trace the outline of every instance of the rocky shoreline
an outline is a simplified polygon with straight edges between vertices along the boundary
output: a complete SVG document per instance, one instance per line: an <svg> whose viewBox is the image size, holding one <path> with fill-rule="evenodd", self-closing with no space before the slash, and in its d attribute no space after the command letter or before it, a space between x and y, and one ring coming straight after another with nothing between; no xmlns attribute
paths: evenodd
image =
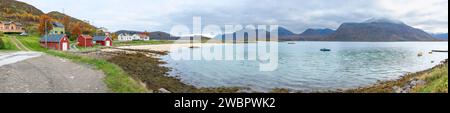
<svg viewBox="0 0 450 113"><path fill-rule="evenodd" d="M171 67L161 66L167 62L162 61L159 57L163 55L167 55L168 51L163 50L143 49L124 47L126 48L109 48L92 51L76 53L78 54L95 58L103 59L115 64L122 68L126 72L134 79L141 82L141 84L148 88L151 92L158 93L255 93L248 88L238 87L199 88L192 85L189 85L182 82L177 78L168 76L168 72L171 71ZM391 81L383 81L371 86L344 90L340 89L336 90L318 91L310 91L306 92L302 91L295 91L283 88L276 88L270 91L270 93L410 93L412 89L416 88L418 86L424 85L428 82L417 78L416 76L429 72L433 69L444 65L448 65L448 59L433 68L423 71L414 73L410 73L397 80ZM187 46L178 46L181 47L189 47ZM166 44L161 46L167 46Z"/></svg>
<svg viewBox="0 0 450 113"><path fill-rule="evenodd" d="M163 51L144 50L136 49L129 49L113 48L109 48L111 49L106 49L94 51L78 53L77 54L94 58L104 59L119 66L134 79L139 82L153 93L237 93L246 88L230 87L204 88L198 88L192 85L189 85L182 82L177 78L168 76L168 72L172 69L161 65L167 63L163 61L157 56L167 55L167 52Z"/></svg>
<svg viewBox="0 0 450 113"><path fill-rule="evenodd" d="M443 61L438 65L432 68L422 71L414 73L409 73L403 76L399 79L390 81L383 81L371 86L352 89L346 90L342 92L346 93L415 93L414 89L425 85L429 83L423 79L423 76L428 74L432 72L433 70L447 66L448 66L448 59L447 59Z"/></svg>

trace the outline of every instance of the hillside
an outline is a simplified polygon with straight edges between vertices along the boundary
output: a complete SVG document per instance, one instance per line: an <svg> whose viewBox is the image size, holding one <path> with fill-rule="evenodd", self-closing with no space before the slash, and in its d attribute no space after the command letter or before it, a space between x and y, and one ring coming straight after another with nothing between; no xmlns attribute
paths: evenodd
<svg viewBox="0 0 450 113"><path fill-rule="evenodd" d="M323 29L308 29L304 31L304 32L299 35L301 39L301 40L306 41L316 41L325 40L325 38L329 36L335 32L334 30L327 28Z"/></svg>
<svg viewBox="0 0 450 113"><path fill-rule="evenodd" d="M270 32L268 31L265 32L266 36L258 36L259 34L259 30L257 29L244 29L232 33L219 35L214 38L219 39L224 39L229 37L233 37L233 39L226 39L229 40L241 40L241 41L245 39L245 38L249 38L256 39L257 36L259 40L267 37L270 37ZM287 29L283 27L279 27L278 30L278 40L281 41L290 41L299 40L299 39L298 35ZM257 34L254 36L248 34L253 32ZM241 35L244 34L244 37L239 37L235 35Z"/></svg>
<svg viewBox="0 0 450 113"><path fill-rule="evenodd" d="M93 26L86 22L70 16L59 12L57 11L53 11L48 13L47 14L54 19L59 20L61 20L64 16L68 16L70 22L73 23L77 23L77 22L82 24L84 26L89 28L91 29L96 27L94 26Z"/></svg>
<svg viewBox="0 0 450 113"><path fill-rule="evenodd" d="M12 0L0 0L0 21L15 21L20 23L23 24L28 32L35 32L37 28L39 20L39 17L45 13L39 9L29 4L20 1ZM52 18L53 21L60 21L62 17L66 16L65 15L61 13L54 11L47 14ZM77 23L77 22L81 23L85 26L90 29L95 28L94 26L90 25L90 24L75 18L69 16L69 19L71 23Z"/></svg>
<svg viewBox="0 0 450 113"><path fill-rule="evenodd" d="M430 35L422 30L414 28L403 23L395 20L379 19L372 19L365 22L359 23L345 23L340 26L335 33L326 39L328 41L434 41L437 40Z"/></svg>
<svg viewBox="0 0 450 113"><path fill-rule="evenodd" d="M33 6L26 3L14 0L0 0L0 21L16 21L22 23L28 29L39 21L39 16L45 13Z"/></svg>

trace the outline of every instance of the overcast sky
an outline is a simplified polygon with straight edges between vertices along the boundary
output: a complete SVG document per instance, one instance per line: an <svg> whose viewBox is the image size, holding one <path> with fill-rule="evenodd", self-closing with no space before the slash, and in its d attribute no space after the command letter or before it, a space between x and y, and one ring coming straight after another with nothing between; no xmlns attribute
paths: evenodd
<svg viewBox="0 0 450 113"><path fill-rule="evenodd" d="M45 12L56 11L64 12L74 17L92 22L95 26L108 28L111 31L121 30L160 31L170 31L171 27L178 24L192 25L192 20L193 16L201 16L203 25L213 24L222 26L228 24L240 24L244 25L253 24L276 24L283 26L296 33L300 33L309 28L329 28L336 29L342 22L361 22L374 17L383 17L397 19L411 26L435 33L440 32L448 32L448 0L19 0L33 5Z"/></svg>

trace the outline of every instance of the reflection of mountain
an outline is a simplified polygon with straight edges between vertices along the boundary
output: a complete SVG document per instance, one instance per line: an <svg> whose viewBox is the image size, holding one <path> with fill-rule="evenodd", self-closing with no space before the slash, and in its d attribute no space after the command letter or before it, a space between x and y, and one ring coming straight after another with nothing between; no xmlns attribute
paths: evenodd
<svg viewBox="0 0 450 113"><path fill-rule="evenodd" d="M372 19L362 23L345 23L340 26L332 35L326 38L327 41L434 41L437 40L430 35L422 30L411 27L399 21L386 19Z"/></svg>

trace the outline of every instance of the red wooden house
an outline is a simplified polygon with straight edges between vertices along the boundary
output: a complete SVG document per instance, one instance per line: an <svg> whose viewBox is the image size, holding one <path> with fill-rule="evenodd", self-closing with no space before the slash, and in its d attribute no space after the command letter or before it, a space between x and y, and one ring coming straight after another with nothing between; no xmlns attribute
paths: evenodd
<svg viewBox="0 0 450 113"><path fill-rule="evenodd" d="M112 46L112 39L110 37L106 36L95 36L93 39L93 41L97 44L104 46Z"/></svg>
<svg viewBox="0 0 450 113"><path fill-rule="evenodd" d="M40 41L40 45L45 48L58 50L65 51L70 49L69 43L69 39L68 39L67 35L63 34L56 34L54 35L46 35L42 37L41 37Z"/></svg>
<svg viewBox="0 0 450 113"><path fill-rule="evenodd" d="M87 35L81 35L77 37L77 40L78 44L76 45L83 47L92 47L93 45L93 38L91 36Z"/></svg>

